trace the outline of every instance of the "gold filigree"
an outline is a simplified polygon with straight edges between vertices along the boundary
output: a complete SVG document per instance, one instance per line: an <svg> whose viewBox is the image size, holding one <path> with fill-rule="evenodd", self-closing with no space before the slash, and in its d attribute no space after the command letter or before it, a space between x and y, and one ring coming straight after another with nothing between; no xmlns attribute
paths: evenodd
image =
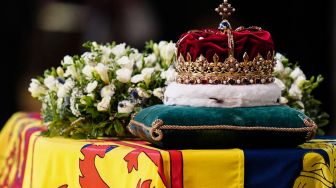
<svg viewBox="0 0 336 188"><path fill-rule="evenodd" d="M268 52L266 59L259 54L250 61L249 57L245 51L243 56L243 60L244 61L240 62L235 58L231 55L224 60L224 62L220 62L217 54L214 54L212 62L210 62L202 55L200 56L193 62L189 52L185 59L181 53L175 66L178 73L177 80L178 83L187 84L227 84L236 85L259 84L263 84L270 83L274 81L273 73L273 69L275 65L274 57L274 53Z"/></svg>

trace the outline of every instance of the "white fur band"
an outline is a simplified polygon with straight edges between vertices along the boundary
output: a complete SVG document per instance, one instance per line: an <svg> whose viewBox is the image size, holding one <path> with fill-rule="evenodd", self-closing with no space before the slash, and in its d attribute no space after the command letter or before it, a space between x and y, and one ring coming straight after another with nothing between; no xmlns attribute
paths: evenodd
<svg viewBox="0 0 336 188"><path fill-rule="evenodd" d="M200 84L190 85L186 84L170 83L165 91L164 104L169 105L181 105L185 106L206 107L244 107L261 106L278 105L277 101L281 96L281 90L275 83L265 84L239 85L204 85Z"/></svg>

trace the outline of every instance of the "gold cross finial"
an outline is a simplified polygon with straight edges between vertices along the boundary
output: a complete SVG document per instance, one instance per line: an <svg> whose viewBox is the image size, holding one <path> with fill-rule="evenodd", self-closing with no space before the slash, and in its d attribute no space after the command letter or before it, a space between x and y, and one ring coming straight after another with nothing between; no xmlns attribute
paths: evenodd
<svg viewBox="0 0 336 188"><path fill-rule="evenodd" d="M228 3L228 0L223 0L223 3L219 5L219 7L214 10L219 13L219 14L222 18L223 20L228 18L234 11L235 13L235 8L232 7L231 4Z"/></svg>

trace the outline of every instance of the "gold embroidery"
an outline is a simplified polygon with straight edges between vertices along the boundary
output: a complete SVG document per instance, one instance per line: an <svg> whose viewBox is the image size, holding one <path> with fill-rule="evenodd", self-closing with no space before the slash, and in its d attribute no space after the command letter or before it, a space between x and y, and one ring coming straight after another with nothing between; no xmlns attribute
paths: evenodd
<svg viewBox="0 0 336 188"><path fill-rule="evenodd" d="M335 146L331 143L325 143L321 140L313 140L309 143L306 143L300 146L306 149L323 149L328 155L329 161L329 165L326 161L322 155L318 153L314 152L310 152L305 155L302 162L303 163L303 167L300 173L299 177L297 177L294 183L293 188L317 188L315 187L323 188L331 188L335 187L336 183L335 171L336 169L335 165L336 155L336 150Z"/></svg>

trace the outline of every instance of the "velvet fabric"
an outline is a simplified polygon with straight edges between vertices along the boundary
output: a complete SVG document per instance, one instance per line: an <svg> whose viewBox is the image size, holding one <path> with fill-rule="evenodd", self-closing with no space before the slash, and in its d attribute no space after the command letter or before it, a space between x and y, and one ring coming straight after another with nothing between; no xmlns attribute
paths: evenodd
<svg viewBox="0 0 336 188"><path fill-rule="evenodd" d="M200 55L202 55L207 58L208 62L213 62L213 57L216 53L219 57L219 59L222 63L228 56L228 38L227 34L214 29L205 29L199 30L190 31L186 33L182 34L177 44L178 50L178 55L182 54L185 60L189 52L194 62ZM232 31L233 36L234 40L234 57L240 61L242 61L245 51L249 56L251 60L260 53L265 59L268 52L274 52L274 47L273 42L270 33L264 30L254 30L244 29L240 31Z"/></svg>
<svg viewBox="0 0 336 188"><path fill-rule="evenodd" d="M146 139L152 143L162 147L175 148L192 148L245 147L265 147L269 146L273 147L294 146L301 144L306 141L306 137L312 132L308 131L293 131L297 128L308 128L303 119L310 119L301 112L286 106L272 106L237 108L217 108L197 107L179 106L157 105L145 109L138 113L134 118L135 121L144 124L146 128L130 123L129 128L135 136L139 136ZM149 130L152 128L153 122L158 119L162 119L163 125L190 126L205 126L224 125L238 127L238 129L219 129L197 130L187 130L161 129L164 137L159 141L155 141L151 136ZM239 127L252 127L279 128L286 129L286 131L254 130L239 130Z"/></svg>

